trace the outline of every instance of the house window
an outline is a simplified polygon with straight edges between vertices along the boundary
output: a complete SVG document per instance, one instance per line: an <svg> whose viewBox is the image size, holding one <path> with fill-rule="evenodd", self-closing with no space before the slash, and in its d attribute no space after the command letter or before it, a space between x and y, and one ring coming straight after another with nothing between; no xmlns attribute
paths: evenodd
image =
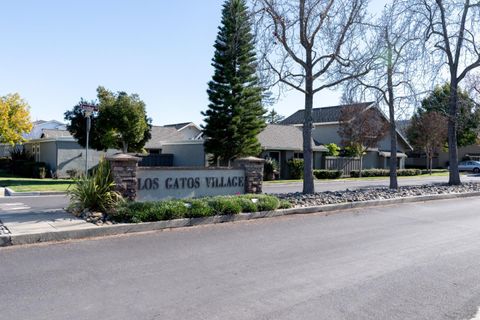
<svg viewBox="0 0 480 320"><path fill-rule="evenodd" d="M297 159L303 159L304 157L303 158L303 153L299 152L295 152L294 155L294 157L292 158Z"/></svg>
<svg viewBox="0 0 480 320"><path fill-rule="evenodd" d="M276 151L272 151L268 153L268 157L266 157L276 161L278 163L280 163L280 152Z"/></svg>

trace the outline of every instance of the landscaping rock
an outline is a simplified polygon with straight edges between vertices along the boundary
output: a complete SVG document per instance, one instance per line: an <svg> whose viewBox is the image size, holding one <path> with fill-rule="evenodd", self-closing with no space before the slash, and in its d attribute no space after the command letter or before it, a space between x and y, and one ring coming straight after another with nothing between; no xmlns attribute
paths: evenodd
<svg viewBox="0 0 480 320"><path fill-rule="evenodd" d="M476 183L466 183L458 186L452 186L445 184L432 184L416 186L409 186L401 187L397 190L392 190L384 187L366 188L361 189L330 192L331 191L317 193L310 195L305 195L301 193L276 194L280 199L287 200L295 207L304 207L319 206L329 204L337 204L341 203L390 199L432 195L443 194L450 194L476 192L480 192L480 184Z"/></svg>
<svg viewBox="0 0 480 320"><path fill-rule="evenodd" d="M2 235L6 235L10 234L10 231L5 227L1 221L0 222L0 236Z"/></svg>

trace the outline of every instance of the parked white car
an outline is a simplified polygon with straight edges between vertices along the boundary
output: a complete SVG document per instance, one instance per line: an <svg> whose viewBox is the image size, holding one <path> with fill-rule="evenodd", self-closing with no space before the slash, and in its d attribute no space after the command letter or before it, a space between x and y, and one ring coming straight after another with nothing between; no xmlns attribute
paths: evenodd
<svg viewBox="0 0 480 320"><path fill-rule="evenodd" d="M463 161L459 163L459 170L462 171L470 171L476 173L480 173L480 161Z"/></svg>

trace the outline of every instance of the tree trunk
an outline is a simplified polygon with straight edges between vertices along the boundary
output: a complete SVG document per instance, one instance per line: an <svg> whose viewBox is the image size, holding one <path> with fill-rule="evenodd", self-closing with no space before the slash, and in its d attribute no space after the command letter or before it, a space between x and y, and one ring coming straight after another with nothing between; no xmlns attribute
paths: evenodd
<svg viewBox="0 0 480 320"><path fill-rule="evenodd" d="M359 174L359 178L363 177L362 176L363 162L363 155L361 155L360 158L360 163Z"/></svg>
<svg viewBox="0 0 480 320"><path fill-rule="evenodd" d="M312 138L311 140L313 121L312 117L313 99L313 94L305 94L305 116L303 130L303 138L304 168L303 191L304 194L313 194L315 191L313 176L313 161Z"/></svg>
<svg viewBox="0 0 480 320"><path fill-rule="evenodd" d="M448 137L449 159L449 185L460 185L461 183L458 165L457 129L458 91L458 83L455 81L451 81L450 88L449 110L448 125Z"/></svg>
<svg viewBox="0 0 480 320"><path fill-rule="evenodd" d="M429 170L430 174L431 175L432 175L433 163L433 156L434 155L430 156L430 172Z"/></svg>
<svg viewBox="0 0 480 320"><path fill-rule="evenodd" d="M390 180L389 189L398 189L397 168L398 163L397 156L397 138L395 116L394 94L393 89L393 69L392 50L393 49L389 48L388 53L388 65L387 76L388 98L389 119L390 123Z"/></svg>
<svg viewBox="0 0 480 320"><path fill-rule="evenodd" d="M123 146L123 150L121 151L125 154L128 153L128 143L124 141L122 141Z"/></svg>
<svg viewBox="0 0 480 320"><path fill-rule="evenodd" d="M304 194L313 194L315 190L313 175L313 163L312 134L313 120L312 116L313 100L314 95L313 92L313 83L312 68L307 68L306 73L306 78L305 87L306 91L305 96L305 115L303 129L303 142L304 164L304 168L303 191Z"/></svg>
<svg viewBox="0 0 480 320"><path fill-rule="evenodd" d="M428 153L429 152L425 152L425 156L427 159L427 163L425 165L425 169L426 167L427 171L430 171L430 157Z"/></svg>

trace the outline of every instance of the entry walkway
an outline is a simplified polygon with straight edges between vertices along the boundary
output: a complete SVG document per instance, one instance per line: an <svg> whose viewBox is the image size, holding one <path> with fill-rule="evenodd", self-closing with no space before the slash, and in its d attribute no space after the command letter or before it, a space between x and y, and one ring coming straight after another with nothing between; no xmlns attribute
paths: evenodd
<svg viewBox="0 0 480 320"><path fill-rule="evenodd" d="M90 228L94 225L74 216L67 212L61 209L51 210L34 210L29 206L19 201L20 202L0 203L0 221L10 234L16 235L51 232L83 229Z"/></svg>

